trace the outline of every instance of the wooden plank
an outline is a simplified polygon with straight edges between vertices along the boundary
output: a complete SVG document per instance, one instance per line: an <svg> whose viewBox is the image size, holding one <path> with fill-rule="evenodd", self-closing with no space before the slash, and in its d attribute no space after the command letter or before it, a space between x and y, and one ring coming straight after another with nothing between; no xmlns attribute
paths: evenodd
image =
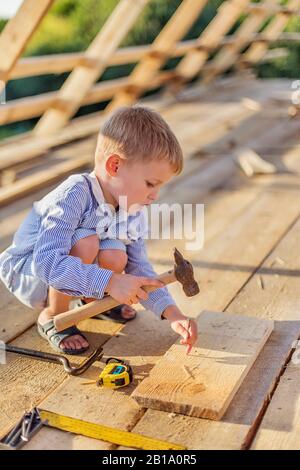
<svg viewBox="0 0 300 470"><path fill-rule="evenodd" d="M34 134L40 136L45 136L54 133L65 125L70 118L75 114L87 93L103 72L107 66L108 59L115 51L128 32L143 9L149 0L122 0L117 5L104 25L101 30L86 51L86 58L93 61L93 65L88 67L84 66L80 66L76 67L66 80L59 93L59 99L62 106L50 108L39 121L34 130Z"/></svg>
<svg viewBox="0 0 300 470"><path fill-rule="evenodd" d="M34 0L27 0L21 4L21 5L15 16L8 22L1 34L0 39L0 94L10 76L10 73L32 35L42 19L47 12L54 0L41 0L37 2Z"/></svg>
<svg viewBox="0 0 300 470"><path fill-rule="evenodd" d="M57 92L51 92L38 95L9 101L9 102L0 107L0 125L23 120L38 116L48 109L55 106L59 108L61 106L60 91ZM87 93L80 105L83 106L109 100L116 92L126 88L129 83L129 79L126 77L110 80L106 80L92 87ZM149 89L155 88L167 81L171 72L166 71L160 73L151 83Z"/></svg>
<svg viewBox="0 0 300 470"><path fill-rule="evenodd" d="M285 370L282 376L257 432L256 436L251 446L251 450L299 450L300 446L299 438L300 426L299 395L299 388L300 384L299 375L299 348L295 357L296 363L294 364L292 359Z"/></svg>
<svg viewBox="0 0 300 470"><path fill-rule="evenodd" d="M252 368L231 403L226 413L220 421L215 421L148 409L134 428L134 432L164 439L168 436L170 440L186 446L190 449L213 450L238 450L248 448L251 441L252 435L256 428L256 422L260 420L261 415L265 408L270 394L276 383L278 376L282 371L282 365L289 354L291 344L290 340L298 334L300 330L299 321L275 321L275 329ZM254 313L264 316L264 312L261 308Z"/></svg>
<svg viewBox="0 0 300 470"><path fill-rule="evenodd" d="M294 14L298 14L299 12L297 8L297 5L294 5L290 4L286 6L278 5L267 2L261 3L263 2L259 3L251 3L247 6L246 10L247 14L249 12L264 10L262 11L268 11L271 15L275 14L282 13L286 15L288 17L292 16Z"/></svg>
<svg viewBox="0 0 300 470"><path fill-rule="evenodd" d="M86 57L84 52L77 53L52 54L47 56L37 56L21 59L15 66L11 74L11 78L20 78L26 76L40 75L47 73L61 73L70 70L79 65L91 65L92 61ZM150 51L151 45L138 45L140 46L123 47L116 50L108 60L107 66L122 65L137 62L145 56ZM172 51L172 57L176 57L182 55L195 46L195 40L189 40L177 43Z"/></svg>
<svg viewBox="0 0 300 470"><path fill-rule="evenodd" d="M91 63L85 56L84 52L53 54L45 56L38 56L22 58L17 62L11 72L10 77L15 79L28 76L32 76L50 73L61 73L71 70L78 65L90 64ZM122 65L140 61L149 51L152 45L141 45L137 46L123 47L117 50L109 59L107 65ZM179 42L175 44L170 57L176 57L184 55L193 50L197 50L198 44L198 39L192 39ZM295 42L299 41L300 37L299 33L282 33L270 42L284 41ZM225 36L218 44L220 46L231 43L236 41L234 34ZM268 44L268 39L262 34L254 34L251 39L251 43L262 41Z"/></svg>
<svg viewBox="0 0 300 470"><path fill-rule="evenodd" d="M269 320L259 320L249 317L225 314L220 312L203 312L197 319L199 337L190 355L186 355L186 346L181 345L179 341L172 346L152 370L149 376L140 383L131 396L143 407L198 417L216 420L221 419L245 377L255 361L273 329L273 322Z"/></svg>
<svg viewBox="0 0 300 470"><path fill-rule="evenodd" d="M49 170L43 170L32 175L17 181L8 187L0 188L0 207L21 197L36 189L42 188L45 184L52 183L59 180L64 176L68 175L76 170L84 168L88 166L92 163L93 159L92 155L89 154L78 157L73 160L66 161L55 166L52 170L49 176Z"/></svg>
<svg viewBox="0 0 300 470"><path fill-rule="evenodd" d="M183 0L175 12L153 42L150 52L134 69L129 78L130 88L117 94L108 106L107 111L109 112L118 107L124 105L128 105L136 100L150 84L157 72L170 56L173 48L177 41L181 39L189 30L206 4L208 0Z"/></svg>

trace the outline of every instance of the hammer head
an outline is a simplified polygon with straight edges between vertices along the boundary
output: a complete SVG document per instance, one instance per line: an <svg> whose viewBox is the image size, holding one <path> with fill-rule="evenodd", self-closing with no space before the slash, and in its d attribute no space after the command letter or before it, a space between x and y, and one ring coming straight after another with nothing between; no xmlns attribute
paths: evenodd
<svg viewBox="0 0 300 470"><path fill-rule="evenodd" d="M193 268L190 262L184 259L180 252L175 247L174 252L175 265L174 270L176 279L182 284L185 295L189 297L199 294L200 290L198 284L194 278Z"/></svg>

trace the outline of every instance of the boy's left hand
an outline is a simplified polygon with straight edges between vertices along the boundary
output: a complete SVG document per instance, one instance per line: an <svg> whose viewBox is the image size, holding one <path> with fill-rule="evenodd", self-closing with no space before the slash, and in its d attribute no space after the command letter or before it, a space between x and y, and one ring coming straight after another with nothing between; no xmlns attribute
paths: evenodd
<svg viewBox="0 0 300 470"><path fill-rule="evenodd" d="M183 337L180 341L180 344L184 345L186 343L187 347L186 353L189 354L192 348L198 337L197 324L193 319L190 319L183 315L177 307L172 305L172 306L167 307L163 313L164 318L168 319L171 324L171 328L177 333Z"/></svg>

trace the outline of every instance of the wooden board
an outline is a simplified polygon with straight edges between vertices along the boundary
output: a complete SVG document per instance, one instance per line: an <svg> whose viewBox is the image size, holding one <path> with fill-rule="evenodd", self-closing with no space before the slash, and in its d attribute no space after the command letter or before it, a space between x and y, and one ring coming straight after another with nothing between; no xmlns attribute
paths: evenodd
<svg viewBox="0 0 300 470"><path fill-rule="evenodd" d="M29 40L53 2L53 0L42 0L38 2L34 0L29 0L23 2L13 18L9 21L1 34L0 41L0 61L1 65L0 72L0 93L2 90L5 83L9 78L11 71L24 49Z"/></svg>
<svg viewBox="0 0 300 470"><path fill-rule="evenodd" d="M296 363L294 364L292 360L289 364L280 380L280 381L270 404L258 430L256 437L250 449L261 450L300 450L300 406L299 393L300 385L299 362L299 348L294 359Z"/></svg>
<svg viewBox="0 0 300 470"><path fill-rule="evenodd" d="M132 395L142 406L160 410L179 413L192 416L218 420L222 417L240 385L256 359L274 327L273 322L269 320L259 320L249 317L227 314L219 312L203 312L197 319L199 337L190 355L186 355L186 347L178 342L174 344L153 369L148 378L142 381Z"/></svg>

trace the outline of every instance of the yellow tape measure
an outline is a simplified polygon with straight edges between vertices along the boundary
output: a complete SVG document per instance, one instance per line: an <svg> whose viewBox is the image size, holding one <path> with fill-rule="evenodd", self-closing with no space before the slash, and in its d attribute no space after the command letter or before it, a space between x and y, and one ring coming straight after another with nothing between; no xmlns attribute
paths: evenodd
<svg viewBox="0 0 300 470"><path fill-rule="evenodd" d="M122 360L115 358L111 357L106 360L106 365L96 382L97 385L115 389L129 385L132 381L133 377L132 369L129 364Z"/></svg>
<svg viewBox="0 0 300 470"><path fill-rule="evenodd" d="M139 449L152 450L185 450L186 448L182 446L164 441L154 439L138 434L121 430L106 426L92 423L69 417L60 415L49 411L39 409L40 416L47 426L53 427L65 431L108 442L115 444Z"/></svg>
<svg viewBox="0 0 300 470"><path fill-rule="evenodd" d="M82 382L81 385L88 385L95 384L100 387L104 386L109 388L116 389L129 385L133 379L133 373L132 369L130 365L124 361L117 358L111 357L106 360L106 365L103 370L100 374L97 380Z"/></svg>

